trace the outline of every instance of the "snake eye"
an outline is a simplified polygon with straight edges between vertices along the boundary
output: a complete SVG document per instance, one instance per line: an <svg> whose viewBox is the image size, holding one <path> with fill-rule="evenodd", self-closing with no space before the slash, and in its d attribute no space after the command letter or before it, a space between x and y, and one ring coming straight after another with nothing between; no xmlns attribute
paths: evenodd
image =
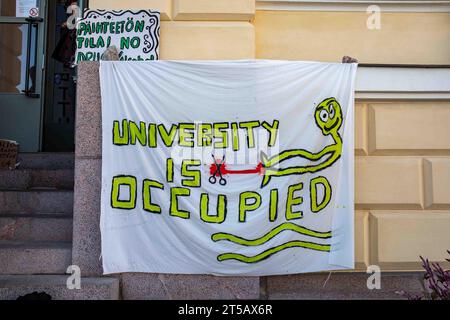
<svg viewBox="0 0 450 320"><path fill-rule="evenodd" d="M326 110L321 110L319 116L321 120L321 121L326 122L328 121L329 114L328 113Z"/></svg>
<svg viewBox="0 0 450 320"><path fill-rule="evenodd" d="M330 119L333 119L335 115L335 110L332 104L331 106L330 104L329 109L329 113Z"/></svg>

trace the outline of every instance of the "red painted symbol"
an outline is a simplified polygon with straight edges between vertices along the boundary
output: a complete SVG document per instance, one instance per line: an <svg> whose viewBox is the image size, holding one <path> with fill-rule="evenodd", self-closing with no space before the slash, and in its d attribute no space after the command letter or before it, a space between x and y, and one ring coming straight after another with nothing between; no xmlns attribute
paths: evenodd
<svg viewBox="0 0 450 320"><path fill-rule="evenodd" d="M29 12L29 16L32 17L37 17L39 14L39 12L38 8L31 8Z"/></svg>
<svg viewBox="0 0 450 320"><path fill-rule="evenodd" d="M251 169L236 170L228 169L225 161L225 157L224 155L221 161L217 159L212 156L215 162L210 165L210 173L211 175L209 179L210 183L215 184L217 180L216 176L221 178L219 178L219 184L226 185L226 181L223 176L230 174L260 174L260 175L264 174L264 168L261 161L255 168Z"/></svg>

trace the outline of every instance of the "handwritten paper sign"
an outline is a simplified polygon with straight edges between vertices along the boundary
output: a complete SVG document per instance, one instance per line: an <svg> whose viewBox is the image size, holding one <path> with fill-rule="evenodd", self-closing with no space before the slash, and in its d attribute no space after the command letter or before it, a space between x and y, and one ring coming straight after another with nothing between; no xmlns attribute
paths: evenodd
<svg viewBox="0 0 450 320"><path fill-rule="evenodd" d="M159 47L160 16L159 12L148 10L133 11L129 10L120 11L88 10L84 14L84 18L80 19L77 24L77 42L76 63L83 61L100 61L102 55L108 47L115 46L119 50L119 60L134 60L139 61L158 60Z"/></svg>

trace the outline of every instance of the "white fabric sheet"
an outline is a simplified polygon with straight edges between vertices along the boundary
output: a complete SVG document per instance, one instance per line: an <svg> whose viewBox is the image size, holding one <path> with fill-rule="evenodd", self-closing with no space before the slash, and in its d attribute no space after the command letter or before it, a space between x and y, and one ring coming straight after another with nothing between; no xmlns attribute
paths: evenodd
<svg viewBox="0 0 450 320"><path fill-rule="evenodd" d="M285 274L354 268L354 142L353 124L355 64L253 60L249 61L197 61L102 62L100 67L103 141L102 156L101 231L104 273L137 272L230 275L264 275ZM208 210L200 211L202 199L208 201ZM174 130L173 146L169 134L171 126Z"/></svg>

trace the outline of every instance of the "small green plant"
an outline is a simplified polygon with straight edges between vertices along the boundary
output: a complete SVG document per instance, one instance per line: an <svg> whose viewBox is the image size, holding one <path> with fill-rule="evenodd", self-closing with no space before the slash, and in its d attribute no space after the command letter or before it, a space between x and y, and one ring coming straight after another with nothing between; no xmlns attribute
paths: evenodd
<svg viewBox="0 0 450 320"><path fill-rule="evenodd" d="M422 265L425 271L422 281L423 292L421 294L413 293L402 291L396 292L409 300L450 300L450 270L445 270L437 263L430 263L428 259L424 259L421 255L420 258L422 261ZM449 262L450 262L450 259L445 259ZM450 255L450 251L446 252Z"/></svg>

